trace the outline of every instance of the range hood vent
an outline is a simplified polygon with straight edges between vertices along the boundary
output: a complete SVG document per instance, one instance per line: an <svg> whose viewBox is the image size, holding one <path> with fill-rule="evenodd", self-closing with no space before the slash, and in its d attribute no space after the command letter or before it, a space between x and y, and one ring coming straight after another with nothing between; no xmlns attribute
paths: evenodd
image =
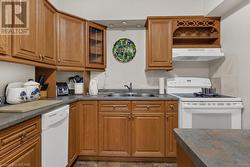
<svg viewBox="0 0 250 167"><path fill-rule="evenodd" d="M210 61L222 58L224 57L224 53L221 50L221 48L174 48L172 49L173 55L173 61Z"/></svg>

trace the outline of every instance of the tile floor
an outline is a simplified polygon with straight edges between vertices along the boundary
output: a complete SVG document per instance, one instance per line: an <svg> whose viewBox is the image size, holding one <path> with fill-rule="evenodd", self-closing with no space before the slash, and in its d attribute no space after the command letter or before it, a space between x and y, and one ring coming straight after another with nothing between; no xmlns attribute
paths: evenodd
<svg viewBox="0 0 250 167"><path fill-rule="evenodd" d="M176 165L175 164L159 163L143 163L127 162L104 162L88 161L79 161L75 163L74 167L176 167Z"/></svg>

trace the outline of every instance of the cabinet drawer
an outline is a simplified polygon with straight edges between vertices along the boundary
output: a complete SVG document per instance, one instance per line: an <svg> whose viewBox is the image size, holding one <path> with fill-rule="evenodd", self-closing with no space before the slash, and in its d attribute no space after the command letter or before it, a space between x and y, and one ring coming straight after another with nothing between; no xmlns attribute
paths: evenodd
<svg viewBox="0 0 250 167"><path fill-rule="evenodd" d="M41 130L41 122L40 117L38 117L33 119L17 125L13 127L6 129L0 132L0 157L5 156L3 155L19 147L23 144L29 141L35 137L36 136L40 134Z"/></svg>
<svg viewBox="0 0 250 167"><path fill-rule="evenodd" d="M102 112L130 112L131 110L131 103L128 101L100 101L99 104L99 111Z"/></svg>
<svg viewBox="0 0 250 167"><path fill-rule="evenodd" d="M132 112L158 112L163 113L164 111L164 102L162 101L136 101L132 102Z"/></svg>
<svg viewBox="0 0 250 167"><path fill-rule="evenodd" d="M178 112L178 101L167 101L166 104L166 111L169 112Z"/></svg>

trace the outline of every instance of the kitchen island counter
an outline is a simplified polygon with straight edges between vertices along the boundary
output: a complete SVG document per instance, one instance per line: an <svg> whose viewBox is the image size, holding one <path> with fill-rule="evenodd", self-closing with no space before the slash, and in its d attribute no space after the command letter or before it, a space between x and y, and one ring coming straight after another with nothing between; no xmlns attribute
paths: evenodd
<svg viewBox="0 0 250 167"><path fill-rule="evenodd" d="M192 162L193 166L202 167L249 167L250 161L250 130L213 130L191 129L174 129L175 133L176 139L178 146L177 163L180 164L179 167L182 167L182 164L178 162L184 159L183 157L183 153L186 154L188 159ZM185 167L187 165L187 161L184 164Z"/></svg>

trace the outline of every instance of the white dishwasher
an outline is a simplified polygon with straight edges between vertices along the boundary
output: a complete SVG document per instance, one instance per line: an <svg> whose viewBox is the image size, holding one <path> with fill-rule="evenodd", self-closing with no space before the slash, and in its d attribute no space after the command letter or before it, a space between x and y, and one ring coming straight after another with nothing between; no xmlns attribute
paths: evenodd
<svg viewBox="0 0 250 167"><path fill-rule="evenodd" d="M68 133L69 111L69 107L68 105L57 109L53 111L42 115L42 167L66 167L68 162Z"/></svg>

